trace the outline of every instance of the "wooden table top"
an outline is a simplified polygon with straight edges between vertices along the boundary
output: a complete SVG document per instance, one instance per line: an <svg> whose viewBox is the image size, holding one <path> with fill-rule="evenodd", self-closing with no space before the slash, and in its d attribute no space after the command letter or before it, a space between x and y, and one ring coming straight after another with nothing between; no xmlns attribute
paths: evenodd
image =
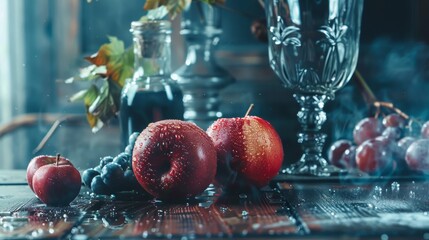
<svg viewBox="0 0 429 240"><path fill-rule="evenodd" d="M24 171L0 171L0 239L44 238L96 239L113 238L176 238L184 239L201 238L264 238L347 239L401 239L405 238L429 239L429 181L422 180L414 181L409 179L372 181L368 183L305 181L289 181L285 178L258 192L234 195L223 194L221 190L211 186L200 196L193 200L179 203L165 203L156 201L147 196L130 193L122 193L116 196L101 197L92 195L84 186L80 194L67 208L57 208L47 207L36 198L26 183Z"/></svg>

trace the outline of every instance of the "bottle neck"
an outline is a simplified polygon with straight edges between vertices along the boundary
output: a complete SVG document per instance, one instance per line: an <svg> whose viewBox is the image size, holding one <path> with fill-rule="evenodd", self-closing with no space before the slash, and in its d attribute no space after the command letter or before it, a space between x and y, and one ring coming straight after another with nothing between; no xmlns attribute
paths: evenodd
<svg viewBox="0 0 429 240"><path fill-rule="evenodd" d="M134 74L133 78L138 79L153 76L161 76L170 75L171 71L171 57L170 42L154 41L140 41L139 39L139 43L135 43L134 52Z"/></svg>
<svg viewBox="0 0 429 240"><path fill-rule="evenodd" d="M149 23L144 23L132 29L133 35L134 59L134 70L133 81L139 81L151 78L147 81L155 81L155 79L160 79L171 76L171 32L169 25L165 25L165 22L147 22Z"/></svg>

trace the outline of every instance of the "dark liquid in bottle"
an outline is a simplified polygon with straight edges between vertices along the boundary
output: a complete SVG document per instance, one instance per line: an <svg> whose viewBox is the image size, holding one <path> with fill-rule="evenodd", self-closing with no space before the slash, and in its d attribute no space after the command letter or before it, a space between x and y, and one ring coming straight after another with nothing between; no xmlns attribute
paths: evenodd
<svg viewBox="0 0 429 240"><path fill-rule="evenodd" d="M123 149L125 148L128 143L129 135L134 132L141 132L149 123L165 119L183 119L184 109L182 99L182 93L179 89L170 91L173 94L168 94L164 91L148 91L144 89L138 89L134 96L131 105L129 105L127 93L122 95L121 102L120 116L121 124L121 141Z"/></svg>

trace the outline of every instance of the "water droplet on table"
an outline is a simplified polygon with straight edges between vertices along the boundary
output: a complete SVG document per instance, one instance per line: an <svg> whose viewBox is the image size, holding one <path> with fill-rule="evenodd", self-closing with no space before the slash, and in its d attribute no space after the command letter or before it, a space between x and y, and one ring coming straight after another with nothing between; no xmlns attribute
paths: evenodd
<svg viewBox="0 0 429 240"><path fill-rule="evenodd" d="M380 186L376 186L374 187L373 198L378 200L382 195L382 188Z"/></svg>
<svg viewBox="0 0 429 240"><path fill-rule="evenodd" d="M392 192L399 192L400 188L400 184L397 182L395 181L391 183L391 188Z"/></svg>
<svg viewBox="0 0 429 240"><path fill-rule="evenodd" d="M380 238L382 240L388 240L389 238L390 237L386 234L382 234Z"/></svg>

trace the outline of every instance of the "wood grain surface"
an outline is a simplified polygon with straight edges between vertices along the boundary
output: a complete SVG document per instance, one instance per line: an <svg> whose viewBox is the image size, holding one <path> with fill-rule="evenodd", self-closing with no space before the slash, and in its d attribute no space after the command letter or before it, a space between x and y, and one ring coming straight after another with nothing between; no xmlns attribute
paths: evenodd
<svg viewBox="0 0 429 240"><path fill-rule="evenodd" d="M37 199L28 186L11 180L12 185L0 184L0 239L24 239L31 238L48 239L104 239L121 238L125 239L146 238L179 238L183 239L204 238L242 238L263 239L267 238L350 239L420 239L428 236L429 228L429 200L427 196L429 189L429 181L384 181L354 184L337 182L279 182L275 188L266 188L260 191L244 194L225 194L221 189L211 186L201 195L191 200L181 202L169 203L154 200L146 194L125 192L112 196L95 196L83 186L81 193L68 207L58 208L48 207ZM25 171L21 171L3 175L20 180Z"/></svg>

